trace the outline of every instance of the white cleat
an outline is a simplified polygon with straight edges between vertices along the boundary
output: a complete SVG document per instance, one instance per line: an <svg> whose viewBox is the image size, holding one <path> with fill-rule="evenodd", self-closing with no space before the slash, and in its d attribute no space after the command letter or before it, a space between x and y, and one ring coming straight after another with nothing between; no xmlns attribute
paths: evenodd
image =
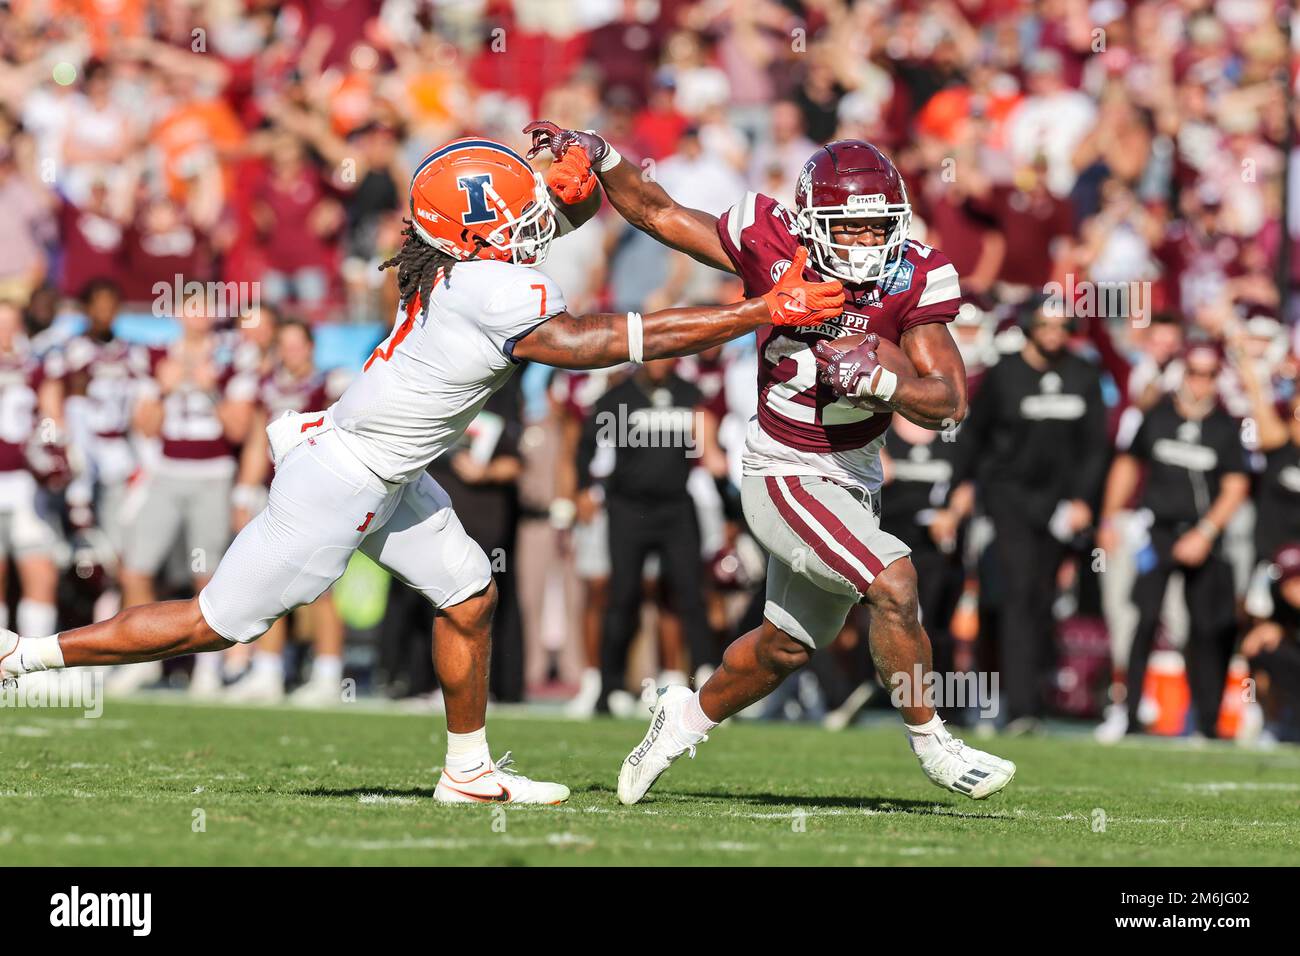
<svg viewBox="0 0 1300 956"><path fill-rule="evenodd" d="M5 668L5 662L17 649L19 637L17 633L4 629L0 629L0 687L16 686L18 674L11 672Z"/></svg>
<svg viewBox="0 0 1300 956"><path fill-rule="evenodd" d="M618 718L629 718L636 715L639 698L626 690L616 688L607 695L607 706L611 715Z"/></svg>
<svg viewBox="0 0 1300 956"><path fill-rule="evenodd" d="M163 667L160 661L153 661L119 665L113 668L105 682L105 691L111 696L120 696L132 694L160 680L163 675Z"/></svg>
<svg viewBox="0 0 1300 956"><path fill-rule="evenodd" d="M486 767L462 774L453 774L444 767L434 792L434 800L443 803L511 803L556 805L566 802L570 795L570 789L563 784L532 780L509 769L512 763L511 753L507 752L498 762L489 762Z"/></svg>
<svg viewBox="0 0 1300 956"><path fill-rule="evenodd" d="M272 704L281 702L285 696L283 675L272 669L253 667L225 690L225 697L228 701L243 703Z"/></svg>
<svg viewBox="0 0 1300 956"><path fill-rule="evenodd" d="M191 675L187 693L193 699L210 701L222 698L226 690L219 667L207 666L196 665Z"/></svg>
<svg viewBox="0 0 1300 956"><path fill-rule="evenodd" d="M1113 744L1123 740L1127 733L1129 725L1126 706L1119 704L1110 704L1106 707L1104 719L1093 731L1094 739L1103 744Z"/></svg>
<svg viewBox="0 0 1300 956"><path fill-rule="evenodd" d="M694 759L697 746L679 739L675 730L679 725L679 715L682 707L695 693L687 687L679 685L659 689L648 734L623 762L618 779L618 798L624 805L633 805L640 801L658 779L678 758L687 753Z"/></svg>
<svg viewBox="0 0 1300 956"><path fill-rule="evenodd" d="M601 695L602 681L600 670L593 668L585 668L582 674L578 692L565 706L566 715L573 718L587 718L594 715Z"/></svg>
<svg viewBox="0 0 1300 956"><path fill-rule="evenodd" d="M931 742L924 754L916 753L923 771L936 786L976 799L983 799L1003 789L1015 775L1016 765L1012 762L967 746L962 740L948 736Z"/></svg>
<svg viewBox="0 0 1300 956"><path fill-rule="evenodd" d="M342 683L336 680L318 679L313 677L290 693L288 698L290 703L296 706L315 707L324 707L342 704Z"/></svg>

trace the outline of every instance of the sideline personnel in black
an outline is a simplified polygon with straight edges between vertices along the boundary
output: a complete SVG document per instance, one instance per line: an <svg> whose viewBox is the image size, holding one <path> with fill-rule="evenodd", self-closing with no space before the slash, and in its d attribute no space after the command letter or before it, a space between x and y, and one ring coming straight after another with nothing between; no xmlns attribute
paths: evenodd
<svg viewBox="0 0 1300 956"><path fill-rule="evenodd" d="M973 478L997 536L992 546L997 605L995 630L1005 724L1030 727L1043 713L1045 690L1051 678L1056 577L1068 543L1091 526L1109 456L1105 410L1097 368L1068 350L1069 319L1029 305L1025 344L1019 353L1003 357L987 374L958 436L954 485Z"/></svg>
<svg viewBox="0 0 1300 956"><path fill-rule="evenodd" d="M675 359L649 361L599 399L586 422L580 447L578 474L584 488L592 483L590 464L594 455L614 453L612 468L602 482L608 522L611 565L609 602L602 639L602 708L610 691L624 688L628 651L639 624L644 562L650 553L660 555L660 578L682 623L693 667L716 664L718 652L712 641L703 603L701 541L694 503L686 488L691 469L707 458L712 470L726 467L716 443L716 422L703 405L702 392L673 373Z"/></svg>
<svg viewBox="0 0 1300 956"><path fill-rule="evenodd" d="M1247 658L1258 688L1267 723L1280 741L1300 742L1300 540L1279 548L1272 562L1271 611L1266 619L1256 620L1242 641L1241 654Z"/></svg>
<svg viewBox="0 0 1300 956"><path fill-rule="evenodd" d="M1109 520L1131 500L1145 465L1146 479L1138 507L1150 514L1150 543L1138 556L1138 573L1132 595L1140 617L1130 653L1127 681L1128 732L1142 732L1138 712L1147 665L1155 638L1168 579L1175 570L1182 571L1190 625L1184 656L1198 732L1213 738L1236 629L1232 570L1216 544L1223 529L1250 492L1239 424L1219 405L1216 385L1221 361L1215 347L1199 343L1186 350L1184 378L1178 389L1150 408L1129 445L1116 458L1107 481L1098 542L1104 553L1122 546Z"/></svg>

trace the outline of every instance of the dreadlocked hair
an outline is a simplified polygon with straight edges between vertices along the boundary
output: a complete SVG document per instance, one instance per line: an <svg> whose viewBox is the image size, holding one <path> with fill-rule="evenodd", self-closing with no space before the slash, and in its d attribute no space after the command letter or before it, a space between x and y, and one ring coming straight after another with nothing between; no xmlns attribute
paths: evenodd
<svg viewBox="0 0 1300 956"><path fill-rule="evenodd" d="M394 256L379 265L380 271L395 267L399 270L397 278L400 304L404 309L414 295L419 295L422 313L427 313L431 291L439 271L442 270L444 283L449 281L453 266L460 260L438 250L422 240L415 231L412 220L404 219L406 226L402 233L405 241Z"/></svg>

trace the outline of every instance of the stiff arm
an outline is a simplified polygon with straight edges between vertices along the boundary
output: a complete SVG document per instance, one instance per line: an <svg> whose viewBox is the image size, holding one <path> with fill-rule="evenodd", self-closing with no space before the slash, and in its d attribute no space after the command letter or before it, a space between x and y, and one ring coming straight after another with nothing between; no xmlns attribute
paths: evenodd
<svg viewBox="0 0 1300 956"><path fill-rule="evenodd" d="M630 359L628 314L597 314L582 316L560 313L543 322L515 344L512 355L516 358L568 369L589 369L617 365ZM668 309L645 316L641 319L644 360L676 357L704 350L749 333L771 320L765 301L755 298L731 306Z"/></svg>
<svg viewBox="0 0 1300 956"><path fill-rule="evenodd" d="M688 255L702 263L732 274L736 271L723 246L717 230L718 217L677 203L661 186L625 158L611 169L597 174L611 205L633 226L669 246Z"/></svg>

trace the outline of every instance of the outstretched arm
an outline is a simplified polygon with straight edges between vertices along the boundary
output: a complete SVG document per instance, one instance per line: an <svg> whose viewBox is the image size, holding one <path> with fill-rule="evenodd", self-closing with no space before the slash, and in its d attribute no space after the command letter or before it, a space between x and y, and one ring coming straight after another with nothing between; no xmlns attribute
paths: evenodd
<svg viewBox="0 0 1300 956"><path fill-rule="evenodd" d="M563 313L549 319L515 344L513 357L569 369L586 369L613 366L632 359L627 314L598 314L579 316ZM687 308L664 310L642 318L643 356L645 360L680 356L704 350L748 333L769 321L769 312L761 299L750 299L726 308Z"/></svg>
<svg viewBox="0 0 1300 956"><path fill-rule="evenodd" d="M707 265L732 273L736 271L717 234L717 216L680 205L639 168L621 157L599 135L573 130L562 130L553 123L544 121L530 124L524 131L533 135L534 145L530 157L543 149L550 149L558 161L547 174L547 182L559 198L580 194L585 190L587 177L598 177L611 204L632 225L662 242Z"/></svg>
<svg viewBox="0 0 1300 956"><path fill-rule="evenodd" d="M811 281L802 277L808 254L801 246L791 266L768 293L728 306L667 309L641 317L635 313L580 316L561 313L543 322L514 344L513 357L571 369L606 367L624 362L676 357L715 347L770 322L780 325L807 326L831 320L843 310L844 292L839 281Z"/></svg>

